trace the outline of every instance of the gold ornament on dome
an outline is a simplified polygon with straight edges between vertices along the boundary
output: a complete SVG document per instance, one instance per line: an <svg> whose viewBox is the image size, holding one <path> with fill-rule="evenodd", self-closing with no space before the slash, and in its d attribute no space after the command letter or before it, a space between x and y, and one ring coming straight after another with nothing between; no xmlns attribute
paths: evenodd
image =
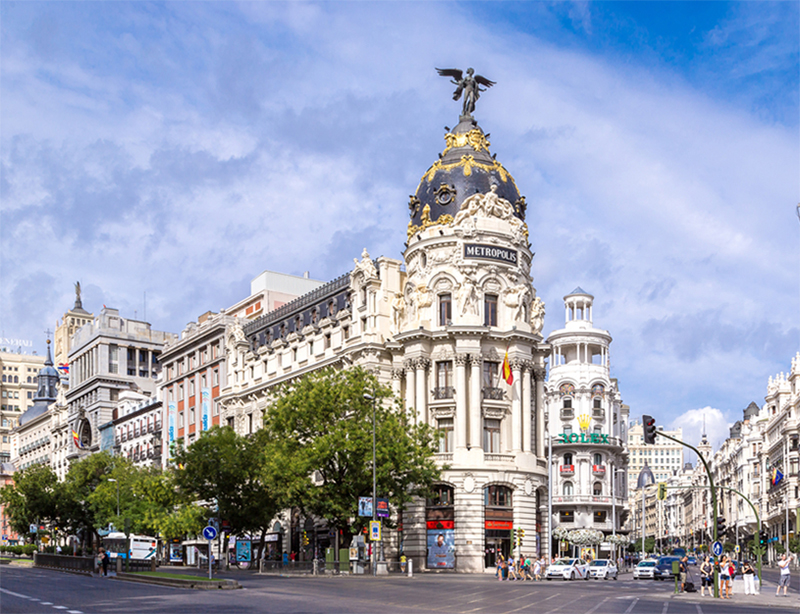
<svg viewBox="0 0 800 614"><path fill-rule="evenodd" d="M587 414L583 414L577 417L578 423L582 431L587 431L590 425L591 417Z"/></svg>
<svg viewBox="0 0 800 614"><path fill-rule="evenodd" d="M430 215L430 205L425 205L422 212L421 219L421 223L419 226L415 225L410 221L408 226L407 235L409 241L413 235L432 226L439 225L451 225L454 219L452 215L447 214L439 216L435 221L431 220Z"/></svg>
<svg viewBox="0 0 800 614"><path fill-rule="evenodd" d="M476 161L472 155L464 154L458 162L444 164L441 160L437 160L426 172L420 181L420 186L423 181L431 182L438 171L449 171L462 166L464 176L470 176L474 168L480 169L488 173L495 171L504 183L510 180L516 189L516 184L510 173L497 161L493 160L491 164L487 164Z"/></svg>
<svg viewBox="0 0 800 614"><path fill-rule="evenodd" d="M443 152L444 156L450 149L469 146L475 151L486 150L490 147L490 143L481 130L475 128L466 133L460 134L447 133L444 137L446 143L446 147Z"/></svg>

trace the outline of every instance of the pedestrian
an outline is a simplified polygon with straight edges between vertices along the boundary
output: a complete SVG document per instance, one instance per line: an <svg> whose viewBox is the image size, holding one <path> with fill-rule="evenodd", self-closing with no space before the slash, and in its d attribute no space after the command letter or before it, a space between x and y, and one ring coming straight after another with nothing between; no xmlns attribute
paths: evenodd
<svg viewBox="0 0 800 614"><path fill-rule="evenodd" d="M719 583L720 598L726 599L730 599L729 590L730 577L729 572L729 562L727 556L723 555L719 562L719 573L720 585Z"/></svg>
<svg viewBox="0 0 800 614"><path fill-rule="evenodd" d="M504 561L502 553L498 551L496 554L496 576L500 582L503 580L503 561Z"/></svg>
<svg viewBox="0 0 800 614"><path fill-rule="evenodd" d="M756 595L755 584L755 571L749 560L746 560L742 568L744 583L744 594L747 595L749 594Z"/></svg>
<svg viewBox="0 0 800 614"><path fill-rule="evenodd" d="M405 573L407 564L407 558L405 554L400 555L400 565L401 573Z"/></svg>
<svg viewBox="0 0 800 614"><path fill-rule="evenodd" d="M680 559L679 566L679 574L680 592L683 593L685 589L685 585L687 577L688 567L688 558L685 554L684 557Z"/></svg>
<svg viewBox="0 0 800 614"><path fill-rule="evenodd" d="M533 565L533 572L534 580L537 581L541 580L542 566L543 562L540 556L538 559L536 559Z"/></svg>
<svg viewBox="0 0 800 614"><path fill-rule="evenodd" d="M710 596L713 596L713 569L709 557L705 557L700 567L701 579L701 596L705 596L705 588L708 587Z"/></svg>
<svg viewBox="0 0 800 614"><path fill-rule="evenodd" d="M96 553L94 562L95 564L95 572L99 574L101 570L102 562L102 548Z"/></svg>
<svg viewBox="0 0 800 614"><path fill-rule="evenodd" d="M776 593L777 597L780 593L780 588L783 587L784 592L784 596L788 596L787 593L791 577L790 565L791 559L790 560L785 553L782 554L778 565L780 569L780 578Z"/></svg>
<svg viewBox="0 0 800 614"><path fill-rule="evenodd" d="M103 575L107 577L108 573L108 568L110 560L110 557L108 553L105 549L101 548L100 552L101 554L101 562L103 573Z"/></svg>
<svg viewBox="0 0 800 614"><path fill-rule="evenodd" d="M512 553L508 558L508 579L511 581L519 579L517 572L516 561Z"/></svg>

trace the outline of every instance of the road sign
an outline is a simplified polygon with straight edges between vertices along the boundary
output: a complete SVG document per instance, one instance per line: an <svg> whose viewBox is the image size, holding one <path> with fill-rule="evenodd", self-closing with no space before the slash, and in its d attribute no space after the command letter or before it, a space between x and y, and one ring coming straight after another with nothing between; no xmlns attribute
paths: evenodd
<svg viewBox="0 0 800 614"><path fill-rule="evenodd" d="M218 532L219 530L219 519L215 517L211 517L208 521L208 526L214 527Z"/></svg>
<svg viewBox="0 0 800 614"><path fill-rule="evenodd" d="M718 541L714 541L712 545L712 551L715 556L720 556L723 552L723 548L722 544Z"/></svg>
<svg viewBox="0 0 800 614"><path fill-rule="evenodd" d="M203 530L203 534L204 538L210 541L216 538L218 534L217 529L212 526L206 526Z"/></svg>
<svg viewBox="0 0 800 614"><path fill-rule="evenodd" d="M370 521L370 541L381 541L381 521Z"/></svg>
<svg viewBox="0 0 800 614"><path fill-rule="evenodd" d="M736 545L734 551L735 549L735 553L739 554L741 550L739 545Z"/></svg>

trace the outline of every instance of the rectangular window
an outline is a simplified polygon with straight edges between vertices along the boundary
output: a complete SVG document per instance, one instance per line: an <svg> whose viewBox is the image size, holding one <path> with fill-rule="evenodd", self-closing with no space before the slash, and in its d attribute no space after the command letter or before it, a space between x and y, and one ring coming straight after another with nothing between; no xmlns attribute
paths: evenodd
<svg viewBox="0 0 800 614"><path fill-rule="evenodd" d="M196 414L195 407L191 407L189 411L189 424L193 425L194 423L195 425L195 418Z"/></svg>
<svg viewBox="0 0 800 614"><path fill-rule="evenodd" d="M207 388L207 377L204 373L201 377L201 387L205 388L206 386Z"/></svg>
<svg viewBox="0 0 800 614"><path fill-rule="evenodd" d="M562 510L559 514L561 523L574 523L574 511L568 510Z"/></svg>
<svg viewBox="0 0 800 614"><path fill-rule="evenodd" d="M308 345L308 352L310 358L314 355L314 344L313 340L309 340Z"/></svg>
<svg viewBox="0 0 800 614"><path fill-rule="evenodd" d="M446 326L452 322L452 295L449 293L439 295L439 326Z"/></svg>
<svg viewBox="0 0 800 614"><path fill-rule="evenodd" d="M184 388L183 384L180 384L178 388L179 396L178 395L178 400L181 401L184 399Z"/></svg>
<svg viewBox="0 0 800 614"><path fill-rule="evenodd" d="M184 428L184 413L182 410L178 415L178 428Z"/></svg>
<svg viewBox="0 0 800 614"><path fill-rule="evenodd" d="M486 387L494 387L498 385L498 369L499 363L484 361L483 364L483 385Z"/></svg>
<svg viewBox="0 0 800 614"><path fill-rule="evenodd" d="M213 370L213 386L219 386L220 381L219 378L219 370L218 368Z"/></svg>
<svg viewBox="0 0 800 614"><path fill-rule="evenodd" d="M447 388L453 385L453 361L441 361L436 363L437 373L437 386L440 388Z"/></svg>
<svg viewBox="0 0 800 614"><path fill-rule="evenodd" d="M330 334L326 334L325 336L325 340L324 345L325 349L329 349L331 346L331 336Z"/></svg>
<svg viewBox="0 0 800 614"><path fill-rule="evenodd" d="M195 396L195 382L192 378L189 382L189 396L191 397Z"/></svg>
<svg viewBox="0 0 800 614"><path fill-rule="evenodd" d="M498 419L484 419L484 452L489 453L500 453L500 427L501 421Z"/></svg>
<svg viewBox="0 0 800 614"><path fill-rule="evenodd" d="M443 418L438 420L438 428L441 437L439 441L438 453L448 453L453 452L454 444L454 422L453 418Z"/></svg>
<svg viewBox="0 0 800 614"><path fill-rule="evenodd" d="M249 414L248 415L248 433L252 434L254 432L253 429L253 414L251 413Z"/></svg>
<svg viewBox="0 0 800 614"><path fill-rule="evenodd" d="M118 373L119 355L119 349L117 345L111 344L113 345L109 345L108 354L109 359L108 370L109 373Z"/></svg>
<svg viewBox="0 0 800 614"><path fill-rule="evenodd" d="M484 325L489 326L497 326L497 307L498 299L497 295L491 294L486 294L484 298Z"/></svg>

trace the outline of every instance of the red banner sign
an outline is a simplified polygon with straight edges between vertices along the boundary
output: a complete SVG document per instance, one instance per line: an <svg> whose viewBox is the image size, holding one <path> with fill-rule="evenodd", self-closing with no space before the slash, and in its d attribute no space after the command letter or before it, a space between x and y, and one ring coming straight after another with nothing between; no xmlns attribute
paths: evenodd
<svg viewBox="0 0 800 614"><path fill-rule="evenodd" d="M442 529L454 529L454 521L442 520L438 520L434 521L427 521L427 529L433 530Z"/></svg>
<svg viewBox="0 0 800 614"><path fill-rule="evenodd" d="M485 520L485 529L504 530L512 530L513 526L513 522L509 521L497 521Z"/></svg>

